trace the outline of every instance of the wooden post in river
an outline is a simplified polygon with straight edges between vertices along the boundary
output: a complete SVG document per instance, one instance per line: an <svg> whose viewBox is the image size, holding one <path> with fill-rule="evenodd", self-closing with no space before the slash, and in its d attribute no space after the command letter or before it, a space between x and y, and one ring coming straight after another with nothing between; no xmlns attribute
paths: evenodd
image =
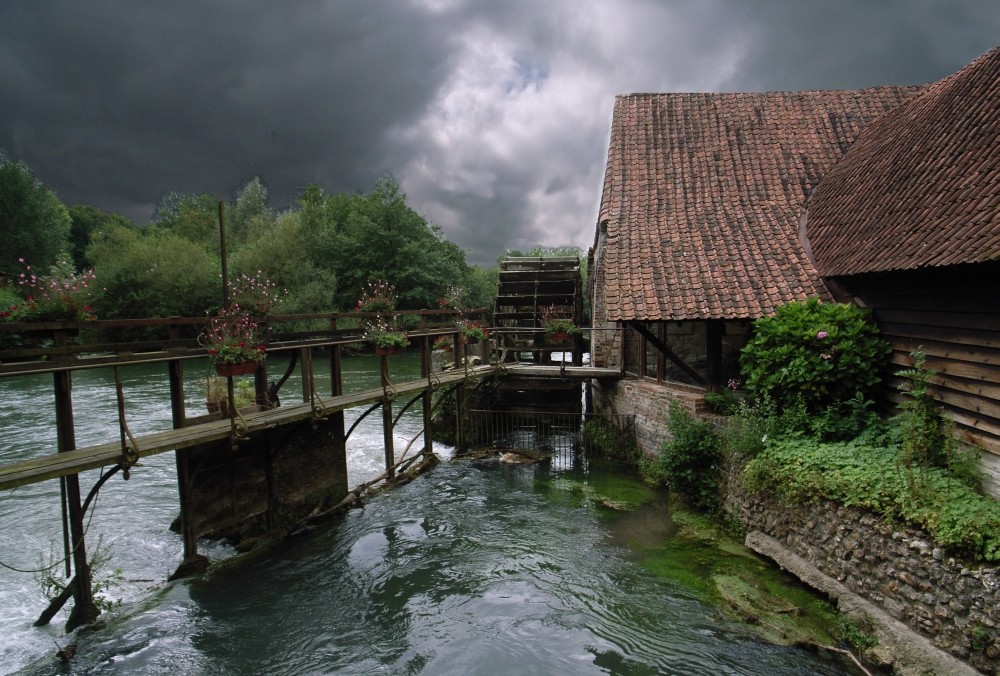
<svg viewBox="0 0 1000 676"><path fill-rule="evenodd" d="M383 431L385 454L385 461L387 480L392 482L395 472L394 468L393 427L392 400L389 392L394 392L389 377L389 358L388 354L379 355L380 361L381 385L383 389L382 406Z"/></svg>
<svg viewBox="0 0 1000 676"><path fill-rule="evenodd" d="M66 630L71 631L77 627L93 622L101 614L95 603L91 583L91 575L84 542L85 532L78 473L65 476L66 497L68 508L71 542L71 556L75 571L75 579L69 583L73 586L74 605L66 625ZM74 450L76 446L72 404L72 379L70 370L61 370L53 372L54 380L58 451L62 453Z"/></svg>

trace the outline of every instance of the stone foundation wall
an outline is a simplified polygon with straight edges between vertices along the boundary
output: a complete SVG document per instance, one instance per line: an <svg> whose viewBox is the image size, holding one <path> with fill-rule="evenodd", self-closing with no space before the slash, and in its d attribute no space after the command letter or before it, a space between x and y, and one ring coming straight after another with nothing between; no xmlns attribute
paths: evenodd
<svg viewBox="0 0 1000 676"><path fill-rule="evenodd" d="M807 506L787 506L770 499L731 493L727 500L726 508L751 530L761 531L771 536L817 569L932 641L936 646L988 674L1000 674L1000 568L962 562L934 546L929 535L921 530L896 526L863 511L828 502Z"/></svg>
<svg viewBox="0 0 1000 676"><path fill-rule="evenodd" d="M621 381L604 383L592 389L592 400L595 412L617 414L635 414L637 439L640 448L648 456L656 455L660 445L669 438L668 424L670 400L676 399L691 412L703 412L703 392L700 388L678 384L668 387L651 380L626 379Z"/></svg>

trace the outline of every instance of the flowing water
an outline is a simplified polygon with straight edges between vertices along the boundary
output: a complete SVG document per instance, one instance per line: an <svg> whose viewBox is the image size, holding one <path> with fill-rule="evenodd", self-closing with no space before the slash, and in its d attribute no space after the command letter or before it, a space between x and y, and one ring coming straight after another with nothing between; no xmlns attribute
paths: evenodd
<svg viewBox="0 0 1000 676"><path fill-rule="evenodd" d="M87 544L92 552L98 540L110 560L103 572L120 567L123 581L111 593L122 605L103 616L105 627L82 636L62 635L65 612L44 629L30 626L45 605L35 574L0 570L0 673L343 674L848 674L846 665L797 649L764 643L680 586L642 566L628 544L636 539L663 542L671 535L654 511L640 525L566 487L595 481L600 471L576 457L538 466L504 465L494 460L448 461L409 484L382 493L306 537L291 540L255 559L218 570L203 579L164 582L181 558L181 539L167 529L178 504L172 454L145 459L128 483L115 476L101 492L89 526ZM0 494L0 562L29 570L60 559L61 535L57 481ZM33 456L54 449L51 375L0 379L0 462ZM113 439L118 430L112 371L105 369L74 374L74 403L79 446ZM130 425L136 434L170 427L168 388L162 365L123 369ZM380 418L374 415L361 423L348 442L348 462L352 486L380 472L382 458ZM378 362L373 358L353 357L344 361L347 390L364 389L377 382ZM421 430L419 407L413 407L396 428L398 450ZM393 358L394 377L401 381L418 373L415 358ZM225 545L204 542L201 551L218 561L234 554ZM54 652L71 641L79 647L70 665L59 665ZM203 406L194 374L187 385L189 409ZM319 360L317 392L329 391L325 365ZM281 393L287 403L302 387L292 378ZM96 471L80 477L85 491L98 478ZM207 371L192 365L190 374Z"/></svg>

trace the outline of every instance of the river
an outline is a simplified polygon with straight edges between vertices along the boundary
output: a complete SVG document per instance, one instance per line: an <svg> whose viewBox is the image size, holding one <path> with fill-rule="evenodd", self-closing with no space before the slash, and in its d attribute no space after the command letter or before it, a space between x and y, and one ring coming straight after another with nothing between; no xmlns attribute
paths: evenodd
<svg viewBox="0 0 1000 676"><path fill-rule="evenodd" d="M602 471L581 459L563 458L548 465L505 465L494 460L450 461L450 448L435 447L446 462L413 482L378 495L307 536L290 540L254 560L219 569L204 578L165 582L182 556L181 538L167 529L178 508L172 453L145 459L126 482L116 475L101 492L88 527L88 550L100 547L109 558L97 578L122 570L109 598L120 605L103 616L104 627L81 636L64 636L65 611L44 629L31 626L45 605L36 575L0 568L0 673L49 674L272 674L832 674L851 673L843 662L763 641L677 583L653 573L629 545L627 518L566 487L592 484ZM33 570L60 559L61 538L57 481L0 494L0 563ZM51 452L55 444L51 375L0 378L0 462ZM112 370L96 369L73 374L78 446L113 439L118 430ZM162 364L123 368L130 427L137 434L170 428L168 385ZM364 420L349 440L348 467L352 487L379 472L382 461L380 418ZM378 362L372 357L349 357L344 363L346 389L364 389L377 381ZM186 367L187 406L194 411L203 406L198 384L208 365L195 363ZM395 430L399 449L421 430L417 407L405 414ZM394 376L401 381L419 372L416 358L393 358ZM224 544L203 542L200 550L218 562L235 554ZM78 646L71 664L59 664L54 652L70 642ZM325 362L317 360L318 392L330 391ZM281 392L286 402L302 391L294 376ZM99 476L93 471L80 477L85 491Z"/></svg>

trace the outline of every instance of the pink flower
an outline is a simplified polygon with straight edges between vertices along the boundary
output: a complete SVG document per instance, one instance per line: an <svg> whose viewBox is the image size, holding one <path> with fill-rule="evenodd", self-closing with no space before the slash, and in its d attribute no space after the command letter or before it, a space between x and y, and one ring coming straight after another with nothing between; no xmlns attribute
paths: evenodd
<svg viewBox="0 0 1000 676"><path fill-rule="evenodd" d="M827 360L832 359L832 354L823 353L819 355L822 359Z"/></svg>
<svg viewBox="0 0 1000 676"><path fill-rule="evenodd" d="M829 334L825 331L821 331L817 332L816 337L821 340L826 338Z"/></svg>

